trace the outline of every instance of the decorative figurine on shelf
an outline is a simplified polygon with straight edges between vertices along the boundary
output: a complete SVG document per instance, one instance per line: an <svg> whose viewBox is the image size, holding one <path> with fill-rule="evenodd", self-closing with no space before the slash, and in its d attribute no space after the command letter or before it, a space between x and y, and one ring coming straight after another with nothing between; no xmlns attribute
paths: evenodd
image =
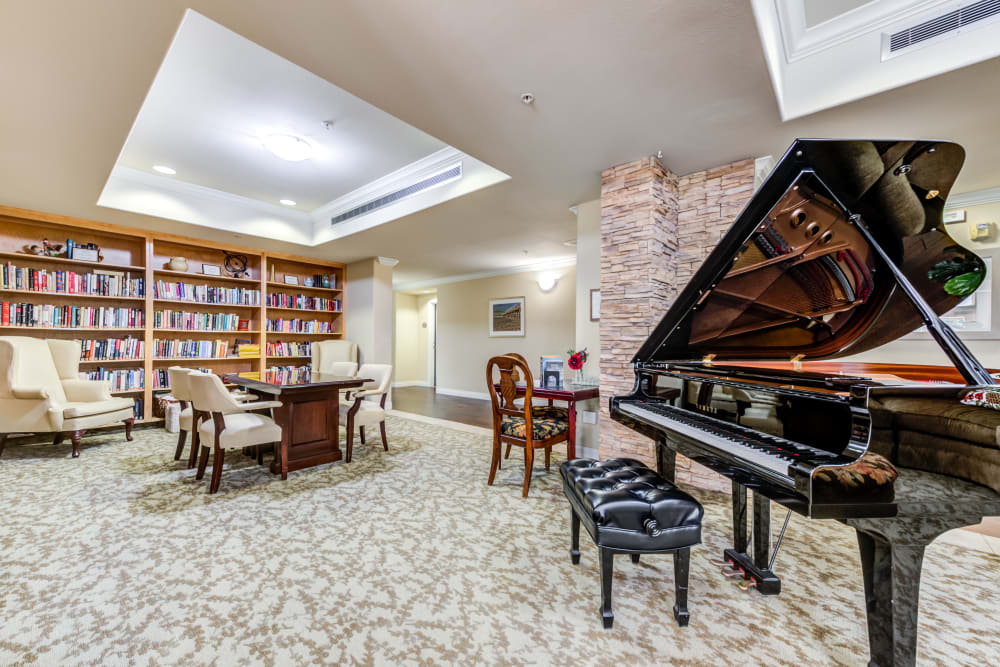
<svg viewBox="0 0 1000 667"><path fill-rule="evenodd" d="M304 277L303 280L303 285L306 287L313 287L314 285L314 278L308 277Z"/></svg>
<svg viewBox="0 0 1000 667"><path fill-rule="evenodd" d="M573 382L578 385L582 380L582 369L588 358L587 349L585 348L579 351L568 350L569 357L567 363L570 368L576 372Z"/></svg>
<svg viewBox="0 0 1000 667"><path fill-rule="evenodd" d="M322 277L322 287L325 288L330 288L331 286L330 276L328 274L324 274Z"/></svg>
<svg viewBox="0 0 1000 667"><path fill-rule="evenodd" d="M185 272L188 270L188 264L185 257L172 257L167 263L165 268L172 271Z"/></svg>
<svg viewBox="0 0 1000 667"><path fill-rule="evenodd" d="M63 246L62 244L52 244L46 239L42 239L43 253L44 255L50 257L57 257L62 254Z"/></svg>
<svg viewBox="0 0 1000 667"><path fill-rule="evenodd" d="M248 260L247 255L225 252L225 265L226 271L230 273L231 277L236 278L249 278L251 273L247 270Z"/></svg>

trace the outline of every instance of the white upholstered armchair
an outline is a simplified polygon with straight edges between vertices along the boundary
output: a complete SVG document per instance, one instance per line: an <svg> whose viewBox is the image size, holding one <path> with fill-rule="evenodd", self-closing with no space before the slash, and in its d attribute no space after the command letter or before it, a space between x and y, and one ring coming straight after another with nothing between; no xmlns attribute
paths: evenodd
<svg viewBox="0 0 1000 667"><path fill-rule="evenodd" d="M313 342L311 346L312 364L312 371L322 373L334 373L333 365L338 362L352 362L357 365L358 359L358 349L356 343L344 340L326 340Z"/></svg>
<svg viewBox="0 0 1000 667"><path fill-rule="evenodd" d="M385 425L386 412L385 406L390 386L393 366L385 364L363 364L358 371L358 377L373 380L350 394L351 403L341 402L340 406L342 423L346 419L347 442L345 463L351 462L353 450L353 432L355 427L359 428L361 443L365 443L365 426L379 424L383 447L388 452L388 446Z"/></svg>
<svg viewBox="0 0 1000 667"><path fill-rule="evenodd" d="M77 341L21 337L0 337L0 445L0 454L9 433L55 433L54 444L59 444L67 434L72 439L73 457L78 457L80 440L86 430L121 422L125 424L126 439L132 441L133 403L131 399L112 396L107 382L79 380L80 345Z"/></svg>

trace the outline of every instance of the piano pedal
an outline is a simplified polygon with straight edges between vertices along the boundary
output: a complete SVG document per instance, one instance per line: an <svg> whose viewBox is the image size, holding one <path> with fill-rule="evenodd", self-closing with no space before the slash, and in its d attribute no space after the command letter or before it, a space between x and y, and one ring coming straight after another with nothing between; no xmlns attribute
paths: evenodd
<svg viewBox="0 0 1000 667"><path fill-rule="evenodd" d="M725 568L731 568L732 564L728 561L709 558L710 563L718 567Z"/></svg>
<svg viewBox="0 0 1000 667"><path fill-rule="evenodd" d="M751 578L741 581L736 584L739 589L746 592L753 588L757 588L757 584L756 580Z"/></svg>

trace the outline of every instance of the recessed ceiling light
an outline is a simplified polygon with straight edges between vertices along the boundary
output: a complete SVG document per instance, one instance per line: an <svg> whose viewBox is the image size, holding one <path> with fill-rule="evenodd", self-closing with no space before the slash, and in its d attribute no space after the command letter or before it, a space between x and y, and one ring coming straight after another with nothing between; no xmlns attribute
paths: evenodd
<svg viewBox="0 0 1000 667"><path fill-rule="evenodd" d="M284 160L289 161L296 162L308 159L312 157L313 151L312 145L306 141L296 136L280 134L274 134L263 137L261 140L264 147L278 157Z"/></svg>
<svg viewBox="0 0 1000 667"><path fill-rule="evenodd" d="M296 202L294 200L286 199L279 199L280 203L287 206L296 206Z"/></svg>
<svg viewBox="0 0 1000 667"><path fill-rule="evenodd" d="M534 103L535 97L532 93L523 93L520 97L521 102L526 105L530 105Z"/></svg>
<svg viewBox="0 0 1000 667"><path fill-rule="evenodd" d="M161 165L154 165L153 170L163 174L170 175L176 175L176 170L170 167Z"/></svg>

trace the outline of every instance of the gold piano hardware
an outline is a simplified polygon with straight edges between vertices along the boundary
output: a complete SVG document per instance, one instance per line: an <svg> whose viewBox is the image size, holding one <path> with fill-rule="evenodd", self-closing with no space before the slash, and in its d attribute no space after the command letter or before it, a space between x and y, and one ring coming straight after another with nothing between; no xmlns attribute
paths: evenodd
<svg viewBox="0 0 1000 667"><path fill-rule="evenodd" d="M702 361L706 364L711 366L712 362L717 355L715 354L706 354L702 359Z"/></svg>
<svg viewBox="0 0 1000 667"><path fill-rule="evenodd" d="M797 372L802 370L802 365L801 361L805 355L802 354L798 354L791 357L790 360L793 366L793 369Z"/></svg>

